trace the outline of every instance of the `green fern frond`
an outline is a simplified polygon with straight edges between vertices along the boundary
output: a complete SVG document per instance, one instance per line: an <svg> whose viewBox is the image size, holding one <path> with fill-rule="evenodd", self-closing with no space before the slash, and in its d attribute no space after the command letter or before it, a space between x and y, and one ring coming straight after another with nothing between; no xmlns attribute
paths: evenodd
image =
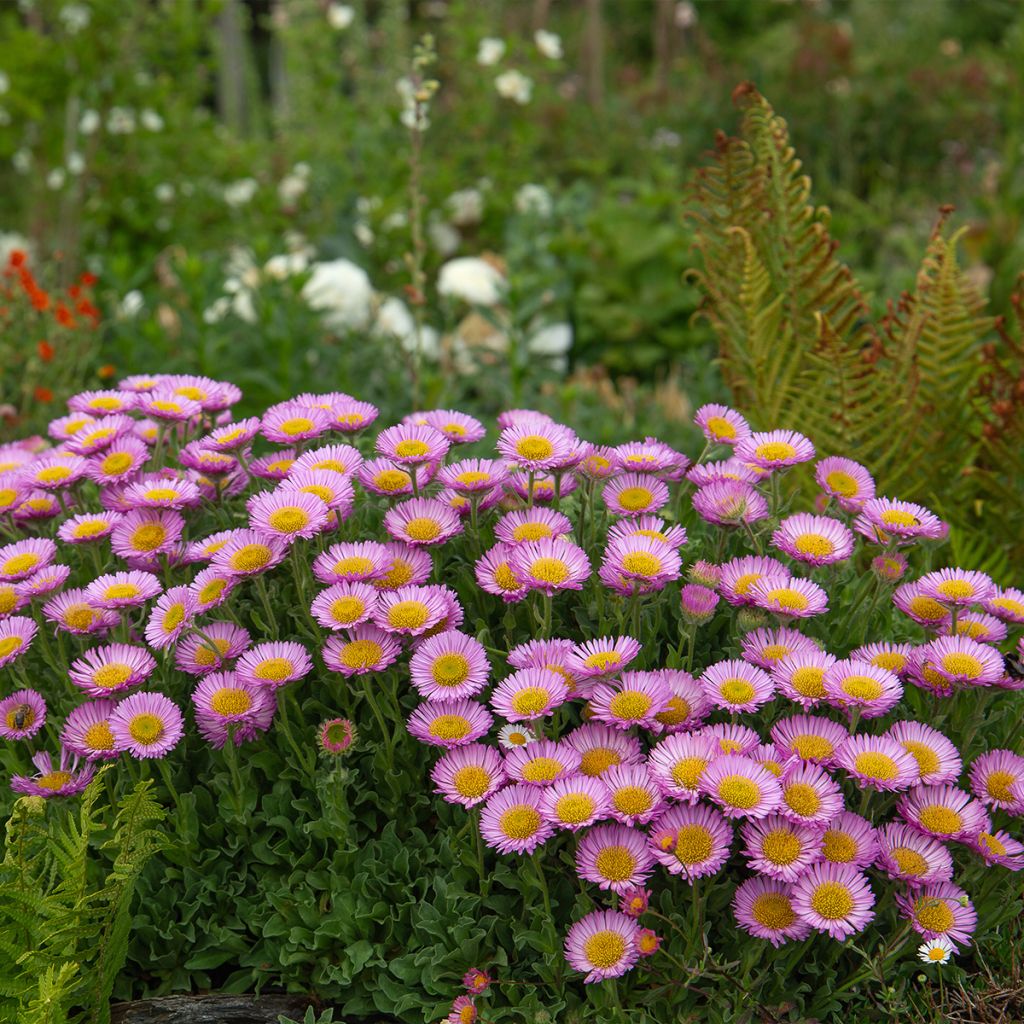
<svg viewBox="0 0 1024 1024"><path fill-rule="evenodd" d="M79 965L69 961L58 965L51 965L40 974L37 993L18 1017L19 1024L64 1024L67 1020L67 1009L73 998Z"/></svg>

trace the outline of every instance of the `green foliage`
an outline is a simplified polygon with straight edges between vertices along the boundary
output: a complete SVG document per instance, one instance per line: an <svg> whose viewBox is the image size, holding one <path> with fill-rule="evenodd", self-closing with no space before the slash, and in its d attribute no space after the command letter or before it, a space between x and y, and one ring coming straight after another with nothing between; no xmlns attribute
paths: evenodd
<svg viewBox="0 0 1024 1024"><path fill-rule="evenodd" d="M5 957L0 973L0 1008L20 1024L56 1024L66 1021L69 1005L80 1007L72 1019L104 1024L109 1021L109 995L126 958L132 918L131 906L138 877L150 858L167 844L159 826L166 816L154 799L152 781L141 781L111 808L100 807L100 797L107 794L108 769L104 767L86 789L75 812L64 813L62 807L38 797L23 797L15 802L7 827L4 858L0 866L0 949Z"/></svg>

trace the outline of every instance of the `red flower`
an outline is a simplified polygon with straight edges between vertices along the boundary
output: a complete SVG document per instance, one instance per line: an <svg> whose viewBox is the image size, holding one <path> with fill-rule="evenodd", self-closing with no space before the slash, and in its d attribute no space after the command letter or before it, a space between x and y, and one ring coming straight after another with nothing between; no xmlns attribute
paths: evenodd
<svg viewBox="0 0 1024 1024"><path fill-rule="evenodd" d="M46 403L53 401L53 392L48 388L39 386L35 388L34 395L39 402Z"/></svg>
<svg viewBox="0 0 1024 1024"><path fill-rule="evenodd" d="M44 291L36 287L29 291L30 300L34 308L39 311L44 311L48 309L50 304L50 299L48 294Z"/></svg>
<svg viewBox="0 0 1024 1024"><path fill-rule="evenodd" d="M40 340L37 345L38 353L43 362L50 362L54 356L54 348L46 340Z"/></svg>
<svg viewBox="0 0 1024 1024"><path fill-rule="evenodd" d="M97 276L91 273L85 272L79 277L79 283L84 287L88 288L96 284L97 280Z"/></svg>
<svg viewBox="0 0 1024 1024"><path fill-rule="evenodd" d="M27 257L26 253L23 250L15 249L10 252L9 259L10 266L15 267L21 267L26 263Z"/></svg>
<svg viewBox="0 0 1024 1024"><path fill-rule="evenodd" d="M70 309L63 303L58 303L54 314L56 319L61 326L72 328L76 327L76 323Z"/></svg>
<svg viewBox="0 0 1024 1024"><path fill-rule="evenodd" d="M116 367L112 364L105 364L98 369L98 376L104 380L112 378L117 372Z"/></svg>

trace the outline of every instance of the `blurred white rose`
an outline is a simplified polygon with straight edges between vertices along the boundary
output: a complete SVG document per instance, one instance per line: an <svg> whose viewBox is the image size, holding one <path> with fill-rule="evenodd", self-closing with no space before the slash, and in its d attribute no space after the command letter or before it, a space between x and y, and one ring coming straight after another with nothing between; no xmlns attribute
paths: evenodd
<svg viewBox="0 0 1024 1024"><path fill-rule="evenodd" d="M355 17L355 12L354 8L346 4L336 3L331 3L327 10L327 20L330 27L337 31L343 31L349 27L353 22Z"/></svg>
<svg viewBox="0 0 1024 1024"><path fill-rule="evenodd" d="M547 325L535 332L527 341L527 350L536 355L548 357L556 357L566 355L572 347L573 339L573 332L570 324L562 322Z"/></svg>
<svg viewBox="0 0 1024 1024"><path fill-rule="evenodd" d="M258 183L254 178L248 177L236 181L224 187L223 192L223 199L231 208L238 208L249 203L255 195L258 189Z"/></svg>
<svg viewBox="0 0 1024 1024"><path fill-rule="evenodd" d="M305 271L309 264L309 260L305 252L301 251L273 255L264 265L263 269L267 276L275 280L281 281Z"/></svg>
<svg viewBox="0 0 1024 1024"><path fill-rule="evenodd" d="M517 70L511 69L497 76L495 80L495 86L498 93L502 98L509 99L520 105L525 105L531 101L533 82L529 77Z"/></svg>
<svg viewBox="0 0 1024 1024"><path fill-rule="evenodd" d="M145 303L142 293L138 290L131 290L123 296L118 308L118 316L122 319L131 319L135 317L143 310Z"/></svg>
<svg viewBox="0 0 1024 1024"><path fill-rule="evenodd" d="M280 180L278 187L278 196L283 206L287 208L293 207L308 189L308 177L297 173L293 171Z"/></svg>
<svg viewBox="0 0 1024 1024"><path fill-rule="evenodd" d="M95 133L99 128L101 121L99 113L93 109L86 109L82 114L79 120L79 130L81 134L89 136Z"/></svg>
<svg viewBox="0 0 1024 1024"><path fill-rule="evenodd" d="M231 311L240 319L251 324L256 322L258 318L256 312L253 294L251 290L243 288L235 292L231 299L230 304Z"/></svg>
<svg viewBox="0 0 1024 1024"><path fill-rule="evenodd" d="M553 208L553 201L549 192L542 186L531 183L526 183L517 190L514 201L516 210L521 214L546 218L551 215Z"/></svg>
<svg viewBox="0 0 1024 1024"><path fill-rule="evenodd" d="M489 37L480 40L476 58L478 64L482 66L493 66L501 60L506 50L506 43L500 38Z"/></svg>
<svg viewBox="0 0 1024 1024"><path fill-rule="evenodd" d="M149 131L154 133L162 131L164 127L164 121L161 115L157 112L151 109L143 109L140 115L140 120L144 128Z"/></svg>
<svg viewBox="0 0 1024 1024"><path fill-rule="evenodd" d="M488 262L478 257L461 257L449 261L440 267L437 288L440 295L462 300L468 303L483 306L492 306L497 304L501 298L505 282L500 272Z"/></svg>
<svg viewBox="0 0 1024 1024"><path fill-rule="evenodd" d="M365 328L369 322L373 293L369 277L363 269L345 258L314 263L311 276L302 289L302 296L311 308L321 313L324 324L330 329Z"/></svg>
<svg viewBox="0 0 1024 1024"><path fill-rule="evenodd" d="M445 202L452 223L459 227L463 227L477 224L481 221L483 214L483 194L477 189L470 188L457 191L448 197Z"/></svg>
<svg viewBox="0 0 1024 1024"><path fill-rule="evenodd" d="M534 41L539 51L543 56L552 60L560 60L563 56L563 51L562 42L560 36L556 33L543 30L537 30L534 34Z"/></svg>

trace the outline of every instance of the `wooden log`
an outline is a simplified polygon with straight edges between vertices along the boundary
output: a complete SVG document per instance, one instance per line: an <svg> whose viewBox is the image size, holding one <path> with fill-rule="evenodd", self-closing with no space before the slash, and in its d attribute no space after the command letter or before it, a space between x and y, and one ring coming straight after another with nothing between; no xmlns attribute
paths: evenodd
<svg viewBox="0 0 1024 1024"><path fill-rule="evenodd" d="M180 995L114 1004L111 1008L111 1024L277 1024L280 1015L285 1015L295 1020L301 1020L311 1002L307 997L291 995L247 995L212 994L208 995Z"/></svg>

